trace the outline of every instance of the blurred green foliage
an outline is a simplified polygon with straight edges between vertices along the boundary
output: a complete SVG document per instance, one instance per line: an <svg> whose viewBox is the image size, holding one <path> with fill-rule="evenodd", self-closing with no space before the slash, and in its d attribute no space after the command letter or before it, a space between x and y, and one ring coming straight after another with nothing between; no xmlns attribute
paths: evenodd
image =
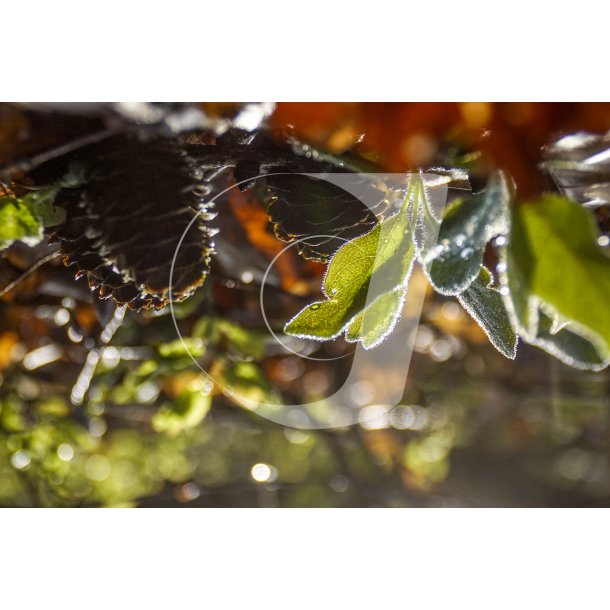
<svg viewBox="0 0 610 610"><path fill-rule="evenodd" d="M56 362L29 371L18 354L3 372L0 408L0 504L7 506L419 506L490 505L600 505L610 498L610 475L607 468L608 400L610 381L606 372L595 374L569 369L530 348L507 370L506 361L477 335L460 335L471 324L442 299L429 303L417 336L409 384L401 405L364 407L360 425L340 430L312 431L289 428L264 420L249 410L257 401L310 392L321 379L338 371L290 356L268 357L269 346L259 332L207 314L188 322L195 336L176 341L169 315L152 315L144 326L136 315L129 316L110 347L105 347L83 405L75 406L65 401L75 374L52 377L65 366ZM212 371L229 391L221 392L192 360L189 351L204 368L208 357L213 359ZM230 389L240 391L241 398L232 397ZM459 321L461 331L448 332Z"/></svg>
<svg viewBox="0 0 610 610"><path fill-rule="evenodd" d="M0 197L0 249L5 248L17 239L33 245L40 241L43 235L42 229L46 226L51 226L61 223L65 215L64 211L52 205L55 195L54 189L47 189L43 191L31 192L20 198L8 197Z"/></svg>

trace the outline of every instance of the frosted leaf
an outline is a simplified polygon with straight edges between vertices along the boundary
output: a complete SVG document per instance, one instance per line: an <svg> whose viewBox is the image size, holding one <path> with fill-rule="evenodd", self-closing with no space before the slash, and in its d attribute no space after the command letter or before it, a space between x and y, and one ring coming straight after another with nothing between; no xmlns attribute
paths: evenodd
<svg viewBox="0 0 610 610"><path fill-rule="evenodd" d="M299 337L320 340L333 339L348 330L348 340L361 340L367 349L380 343L392 329L400 313L415 255L415 249L409 225L408 207L410 199L407 195L400 211L377 225L373 230L347 243L336 252L329 264L323 283L324 300L310 304L298 313L285 327L285 333Z"/></svg>
<svg viewBox="0 0 610 610"><path fill-rule="evenodd" d="M491 342L502 354L511 359L515 359L518 338L509 317L501 295L492 285L493 280L490 272L485 267L481 267L478 277L470 285L467 289L458 296L459 302L480 326L486 334Z"/></svg>
<svg viewBox="0 0 610 610"><path fill-rule="evenodd" d="M505 174L498 172L491 178L485 191L465 200L461 200L450 206L440 227L438 242L442 247L427 247L423 255L423 265L430 281L437 291L446 295L457 295L464 291L478 276L487 242L497 235L505 234L508 229L508 205L510 198L510 191Z"/></svg>
<svg viewBox="0 0 610 610"><path fill-rule="evenodd" d="M564 323L560 323L540 310L539 314L537 335L532 343L548 352L563 362L575 368L598 371L610 365L610 360L602 358L593 343L584 337L566 327ZM559 330L555 329L560 326Z"/></svg>

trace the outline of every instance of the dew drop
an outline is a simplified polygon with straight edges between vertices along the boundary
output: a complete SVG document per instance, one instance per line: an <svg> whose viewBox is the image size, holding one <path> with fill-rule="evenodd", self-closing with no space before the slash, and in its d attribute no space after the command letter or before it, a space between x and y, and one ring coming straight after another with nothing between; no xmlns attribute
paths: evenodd
<svg viewBox="0 0 610 610"><path fill-rule="evenodd" d="M470 247L466 247L462 251L461 250L460 257L464 260L471 258L474 253L474 249Z"/></svg>
<svg viewBox="0 0 610 610"><path fill-rule="evenodd" d="M443 239L440 243L436 245L435 249L438 254L441 254L448 251L449 249L449 242L447 239Z"/></svg>

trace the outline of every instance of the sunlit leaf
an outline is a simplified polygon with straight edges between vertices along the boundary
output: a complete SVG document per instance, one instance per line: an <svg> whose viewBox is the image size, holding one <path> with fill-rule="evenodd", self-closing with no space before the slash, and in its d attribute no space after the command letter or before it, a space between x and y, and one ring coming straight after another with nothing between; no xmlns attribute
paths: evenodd
<svg viewBox="0 0 610 610"><path fill-rule="evenodd" d="M478 276L465 291L458 295L459 302L481 327L492 343L502 354L511 359L515 358L518 339L507 312L502 297L498 291L492 287L493 280L491 274L486 268L482 267Z"/></svg>
<svg viewBox="0 0 610 610"><path fill-rule="evenodd" d="M23 240L31 244L37 243L42 238L42 227L38 219L35 215L31 207L27 205L23 199L14 199L6 197L0 199L0 248L6 247L16 240Z"/></svg>
<svg viewBox="0 0 610 610"><path fill-rule="evenodd" d="M361 341L364 348L369 349L376 346L387 337L399 319L405 301L406 293L405 285L399 287L378 297L371 305L365 308L364 312L355 317L349 325L346 331L346 340L350 342Z"/></svg>
<svg viewBox="0 0 610 610"><path fill-rule="evenodd" d="M326 300L313 303L305 308L286 325L285 332L292 335L322 340L335 338L343 332L357 316L367 309L347 334L352 341L360 337L367 338L362 342L369 347L376 345L392 328L398 310L398 303L402 300L414 259L414 243L409 228L409 219L406 212L408 201L401 210L389 219L385 220L368 233L355 239L341 247L330 262L323 284L323 290ZM382 297L395 291L401 292L398 296Z"/></svg>
<svg viewBox="0 0 610 610"><path fill-rule="evenodd" d="M22 198L0 197L0 248L6 247L14 241L21 240L30 245L34 245L42 239L42 227L56 225L63 221L65 214L61 209L53 205L55 192L52 188L47 190L29 193Z"/></svg>
<svg viewBox="0 0 610 610"><path fill-rule="evenodd" d="M516 207L513 214L509 244L504 252L502 280L508 308L520 333L528 342L536 343L541 309L560 324L567 324L568 329L592 342L602 361L610 358L610 318L607 313L610 300L610 259L597 244L598 231L590 214L580 206L560 196L546 195L536 201L526 202ZM548 338L542 347L551 347L558 342Z"/></svg>
<svg viewBox="0 0 610 610"><path fill-rule="evenodd" d="M448 209L440 228L437 245L423 254L424 267L433 286L440 294L457 295L464 291L475 279L479 274L486 245L492 237L506 233L508 229L508 205L510 198L510 191L507 179L503 173L499 172L493 175L484 191L468 199L457 202Z"/></svg>

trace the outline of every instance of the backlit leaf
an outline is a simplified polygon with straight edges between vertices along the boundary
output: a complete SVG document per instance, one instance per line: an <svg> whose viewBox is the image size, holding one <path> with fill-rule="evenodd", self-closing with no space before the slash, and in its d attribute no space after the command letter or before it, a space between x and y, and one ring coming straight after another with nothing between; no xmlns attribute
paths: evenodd
<svg viewBox="0 0 610 610"><path fill-rule="evenodd" d="M38 243L42 238L42 227L56 225L63 221L65 215L61 209L52 205L55 193L54 188L43 191L32 192L20 198L4 197L0 198L0 248L8 247L14 241L21 240L30 245Z"/></svg>
<svg viewBox="0 0 610 610"><path fill-rule="evenodd" d="M394 324L414 260L414 244L409 227L409 218L407 214L408 197L401 210L375 227L372 231L353 240L341 247L330 262L323 284L323 290L326 300L316 302L306 307L285 326L285 333L307 338L325 340L337 337L359 316L347 333L350 340L362 339L365 346L372 347L385 337ZM399 295L383 296L396 291Z"/></svg>
<svg viewBox="0 0 610 610"><path fill-rule="evenodd" d="M0 247L5 247L17 240L23 240L31 244L38 242L42 235L40 223L34 214L32 209L22 199L2 198L0 201Z"/></svg>
<svg viewBox="0 0 610 610"><path fill-rule="evenodd" d="M401 286L380 296L361 313L352 320L346 331L346 340L350 342L361 341L364 348L369 349L379 344L391 332L399 318L403 307L406 294L405 287Z"/></svg>
<svg viewBox="0 0 610 610"><path fill-rule="evenodd" d="M600 361L606 361L610 356L610 320L607 307L610 302L610 258L596 243L598 232L590 213L576 204L558 195L546 195L536 201L527 202L516 207L513 214L509 244L503 252L503 272L501 276L508 308L520 333L529 342L536 344L539 338L540 346L551 351L565 335L558 333L552 341L547 334L543 340L538 335L540 327L546 333L540 322L541 310L560 324L566 324L570 333L580 335L593 344Z"/></svg>

